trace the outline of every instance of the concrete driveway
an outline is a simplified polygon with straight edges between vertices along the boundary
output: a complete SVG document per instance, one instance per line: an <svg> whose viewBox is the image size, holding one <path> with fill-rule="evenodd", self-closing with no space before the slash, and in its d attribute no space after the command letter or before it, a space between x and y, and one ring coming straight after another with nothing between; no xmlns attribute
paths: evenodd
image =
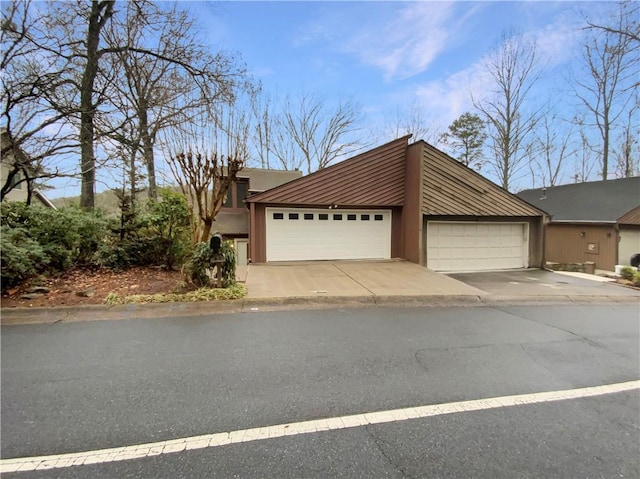
<svg viewBox="0 0 640 479"><path fill-rule="evenodd" d="M453 279L458 280L492 295L505 296L566 296L601 297L605 296L626 297L640 297L640 291L615 284L613 280L597 276L578 273L553 272L535 269L510 271L462 273L454 273L447 275Z"/></svg>
<svg viewBox="0 0 640 479"><path fill-rule="evenodd" d="M253 264L249 265L246 277L247 298L284 298L329 296L334 297L375 297L399 296L403 297L446 296L458 297L467 296L479 297L487 294L477 288L445 275L433 272L419 265L405 261L325 261Z"/></svg>

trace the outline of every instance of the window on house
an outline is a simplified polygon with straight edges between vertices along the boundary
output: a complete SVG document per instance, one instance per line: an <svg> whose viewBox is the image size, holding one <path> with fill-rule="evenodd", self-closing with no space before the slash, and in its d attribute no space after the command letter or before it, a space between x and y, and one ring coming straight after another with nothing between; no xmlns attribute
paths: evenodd
<svg viewBox="0 0 640 479"><path fill-rule="evenodd" d="M322 213L318 214L319 220L328 220L328 214Z"/></svg>
<svg viewBox="0 0 640 479"><path fill-rule="evenodd" d="M288 215L288 219L291 220L298 220L299 218L299 214L297 213L289 213Z"/></svg>
<svg viewBox="0 0 640 479"><path fill-rule="evenodd" d="M361 221L369 221L370 219L370 215L368 214L362 214L361 217Z"/></svg>
<svg viewBox="0 0 640 479"><path fill-rule="evenodd" d="M305 213L304 215L304 219L307 220L313 220L314 218L314 214L310 213Z"/></svg>
<svg viewBox="0 0 640 479"><path fill-rule="evenodd" d="M236 195L237 201L236 208L241 208L245 206L245 201L248 196L249 185L247 181L238 181L236 185L237 194Z"/></svg>
<svg viewBox="0 0 640 479"><path fill-rule="evenodd" d="M374 220L377 221L382 221L383 219L383 215L381 214L377 214L374 216Z"/></svg>
<svg viewBox="0 0 640 479"><path fill-rule="evenodd" d="M333 220L337 221L341 221L343 219L343 215L341 214L334 214L333 216Z"/></svg>
<svg viewBox="0 0 640 479"><path fill-rule="evenodd" d="M282 213L273 213L273 219L276 220L283 220L284 216L284 214Z"/></svg>
<svg viewBox="0 0 640 479"><path fill-rule="evenodd" d="M21 189L23 188L23 184L27 183L21 180L25 179L22 171L18 171L13 177L11 181L11 187L15 189Z"/></svg>
<svg viewBox="0 0 640 479"><path fill-rule="evenodd" d="M233 199L233 185L230 185L229 190L228 188L223 206L223 207L230 208L234 207L233 206L232 197Z"/></svg>

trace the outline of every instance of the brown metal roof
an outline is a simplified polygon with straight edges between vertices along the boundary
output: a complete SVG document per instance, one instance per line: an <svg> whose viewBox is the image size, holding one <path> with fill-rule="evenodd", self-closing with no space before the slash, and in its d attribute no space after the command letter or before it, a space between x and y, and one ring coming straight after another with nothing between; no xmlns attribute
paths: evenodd
<svg viewBox="0 0 640 479"><path fill-rule="evenodd" d="M336 204L340 206L401 206L404 201L405 167L405 154L410 136L408 135L306 176L250 197L247 202L273 203L305 205L325 205Z"/></svg>
<svg viewBox="0 0 640 479"><path fill-rule="evenodd" d="M419 141L410 148L422 148L423 165L422 169L423 181L422 208L424 214L429 215L493 216L540 216L544 213L516 196L503 189L474 171L425 142Z"/></svg>
<svg viewBox="0 0 640 479"><path fill-rule="evenodd" d="M626 213L617 220L617 223L623 225L640 225L640 205Z"/></svg>

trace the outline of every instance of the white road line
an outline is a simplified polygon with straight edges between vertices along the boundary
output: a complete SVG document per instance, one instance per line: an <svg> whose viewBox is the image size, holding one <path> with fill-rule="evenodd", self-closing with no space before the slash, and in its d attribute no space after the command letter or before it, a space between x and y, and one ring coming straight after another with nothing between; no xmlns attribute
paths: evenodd
<svg viewBox="0 0 640 479"><path fill-rule="evenodd" d="M575 399L597 396L640 389L640 380L576 389L525 394L413 407L292 423L210 434L165 441L114 448L46 456L29 457L0 460L0 474L6 473L69 467L82 465L122 461L190 450L208 448L267 439L370 425L465 412Z"/></svg>

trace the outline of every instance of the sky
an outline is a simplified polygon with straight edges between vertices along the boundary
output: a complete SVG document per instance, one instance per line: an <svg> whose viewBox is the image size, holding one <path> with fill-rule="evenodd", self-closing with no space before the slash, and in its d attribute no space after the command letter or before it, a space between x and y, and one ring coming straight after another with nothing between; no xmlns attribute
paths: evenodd
<svg viewBox="0 0 640 479"><path fill-rule="evenodd" d="M209 44L214 51L222 50L239 55L253 78L260 81L266 91L280 97L308 92L319 94L329 102L345 99L356 101L362 109L364 142L373 146L387 140L382 133L383 125L400 110L419 109L426 122L441 132L463 112L473 110L471 95L480 97L489 86L483 62L504 31L516 31L536 41L538 58L542 60L542 74L532 98L551 102L559 109L570 113L576 101L567 90L565 79L578 69L579 48L584 34L584 17L601 18L614 5L610 2L533 1L511 2L447 2L441 1L395 2L361 1L340 2L324 1L251 2L247 1L219 2L179 2L194 15L202 29L202 41ZM535 187L524 175L520 187ZM481 172L496 182L489 171Z"/></svg>
<svg viewBox="0 0 640 479"><path fill-rule="evenodd" d="M210 43L222 49L241 54L252 75L263 82L266 90L282 94L316 90L328 97L354 98L370 118L386 114L400 106L420 105L427 117L447 126L462 113L472 108L470 90L483 88L478 82L483 60L505 31L518 31L537 41L539 57L545 65L542 87L548 89L561 85L562 75L575 59L583 32L583 15L593 15L603 11L603 2L375 2L355 1L351 2L193 2L189 7L207 27Z"/></svg>

